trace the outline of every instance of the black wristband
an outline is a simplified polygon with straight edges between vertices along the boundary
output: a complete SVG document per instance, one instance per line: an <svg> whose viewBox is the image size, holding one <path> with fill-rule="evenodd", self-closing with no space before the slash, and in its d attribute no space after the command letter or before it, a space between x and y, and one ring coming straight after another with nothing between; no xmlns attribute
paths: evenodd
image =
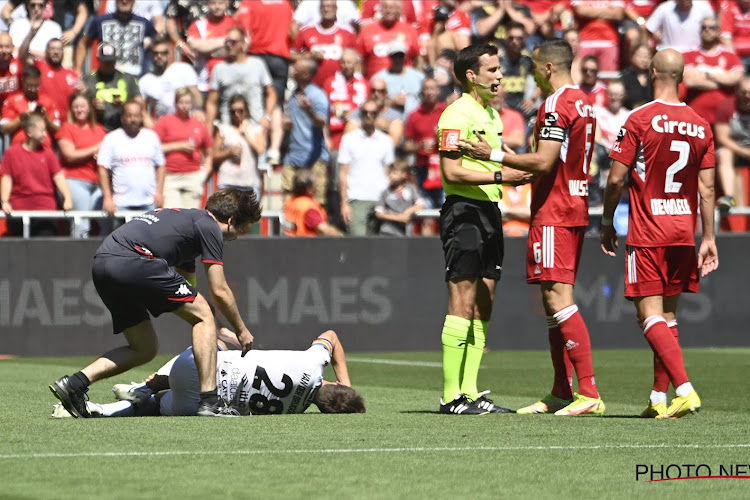
<svg viewBox="0 0 750 500"><path fill-rule="evenodd" d="M495 184L502 184L503 180L501 171L496 171L494 174L494 180Z"/></svg>

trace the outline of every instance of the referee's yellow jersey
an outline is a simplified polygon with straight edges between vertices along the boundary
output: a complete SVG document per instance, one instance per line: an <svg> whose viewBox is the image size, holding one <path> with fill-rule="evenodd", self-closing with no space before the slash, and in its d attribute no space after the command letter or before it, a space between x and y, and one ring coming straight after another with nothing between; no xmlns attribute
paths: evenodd
<svg viewBox="0 0 750 500"><path fill-rule="evenodd" d="M489 106L483 107L469 94L464 93L460 98L455 101L443 111L438 124L437 138L440 151L458 151L459 139L467 139L474 142L478 140L475 132L479 132L494 149L502 149L502 140L503 124L498 112ZM481 185L460 185L447 183L443 173L442 182L446 196L457 195L472 199L497 202L502 199L502 190L500 185L493 184ZM477 160L467 156L462 156L462 167L473 170L494 172L500 170L499 164L488 161Z"/></svg>

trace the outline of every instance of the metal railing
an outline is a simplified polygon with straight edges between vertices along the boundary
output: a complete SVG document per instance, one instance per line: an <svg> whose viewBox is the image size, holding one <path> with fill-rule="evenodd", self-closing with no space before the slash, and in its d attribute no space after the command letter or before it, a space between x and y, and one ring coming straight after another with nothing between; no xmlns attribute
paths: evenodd
<svg viewBox="0 0 750 500"><path fill-rule="evenodd" d="M23 226L23 232L22 237L26 239L30 238L31 224L31 219L66 220L70 221L71 238L78 238L76 235L80 234L78 230L84 220L96 219L123 220L127 222L133 218L145 213L141 211L118 211L111 217L101 211L15 211L11 214L10 218L21 218ZM281 213L272 211L264 211L261 218L269 220L269 234L278 235L280 232L280 225ZM0 218L9 218L4 212L0 212Z"/></svg>
<svg viewBox="0 0 750 500"><path fill-rule="evenodd" d="M109 218L106 214L100 211L13 211L11 218L21 218L23 225L23 238L30 238L31 219L42 219L67 220L71 222L71 235L76 235L80 234L78 230L84 220ZM261 218L267 222L267 235L276 236L281 235L281 227L283 215L280 211L264 211ZM440 215L440 209L425 209L415 213L414 217L418 219L437 219ZM140 211L117 211L111 219L120 219L126 222L139 215L145 213ZM737 215L750 216L750 207L735 207L729 210L728 215ZM602 216L602 207L589 209L589 216ZM715 212L715 219L717 229L721 216L717 208ZM0 218L7 217L4 213L0 211ZM71 236L71 238L77 238L77 236Z"/></svg>

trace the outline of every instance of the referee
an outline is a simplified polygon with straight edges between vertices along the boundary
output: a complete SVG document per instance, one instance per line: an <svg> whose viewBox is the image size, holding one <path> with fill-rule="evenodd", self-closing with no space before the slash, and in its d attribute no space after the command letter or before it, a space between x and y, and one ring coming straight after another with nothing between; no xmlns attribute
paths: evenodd
<svg viewBox="0 0 750 500"><path fill-rule="evenodd" d="M446 279L449 295L448 311L442 332L444 389L439 412L449 414L466 414L507 413L512 411L495 405L477 389L477 376L485 345L485 335L491 315L496 283L500 279L504 252L501 213L497 205L502 196L500 183L520 184L528 178L527 174L500 166L498 162L477 160L462 154L460 141L475 140L481 135L495 150L501 150L503 125L499 114L487 104L497 93L502 77L496 47L484 44L470 45L459 52L454 63L454 73L463 86L463 95L444 110L438 124L438 133L443 187L447 198L441 210L441 237L446 263Z"/></svg>

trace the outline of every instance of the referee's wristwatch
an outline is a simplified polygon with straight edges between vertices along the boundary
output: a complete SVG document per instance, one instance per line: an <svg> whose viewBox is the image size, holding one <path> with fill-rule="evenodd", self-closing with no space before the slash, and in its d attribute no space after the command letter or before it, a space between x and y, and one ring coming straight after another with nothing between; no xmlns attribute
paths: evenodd
<svg viewBox="0 0 750 500"><path fill-rule="evenodd" d="M501 171L495 171L494 174L494 183L499 185L502 184L503 180L502 173Z"/></svg>

